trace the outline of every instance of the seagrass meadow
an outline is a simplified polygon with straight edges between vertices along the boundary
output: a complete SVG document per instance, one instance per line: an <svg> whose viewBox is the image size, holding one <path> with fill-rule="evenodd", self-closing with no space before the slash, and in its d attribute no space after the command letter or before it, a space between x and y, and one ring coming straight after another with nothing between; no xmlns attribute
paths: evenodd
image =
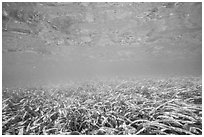
<svg viewBox="0 0 204 137"><path fill-rule="evenodd" d="M2 134L5 135L86 135L202 135L202 88L201 77L171 77L173 78L145 79L141 80L131 79L92 80L79 83L71 83L64 87L60 86L56 87L3 88L2 95Z"/></svg>
<svg viewBox="0 0 204 137"><path fill-rule="evenodd" d="M202 10L202 2L118 2L105 2L2 2L2 135L8 135L202 135Z"/></svg>

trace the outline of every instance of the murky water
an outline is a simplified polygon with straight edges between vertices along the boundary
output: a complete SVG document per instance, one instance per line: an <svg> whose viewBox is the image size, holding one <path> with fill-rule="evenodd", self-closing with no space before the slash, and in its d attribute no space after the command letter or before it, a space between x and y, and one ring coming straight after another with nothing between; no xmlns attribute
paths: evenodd
<svg viewBox="0 0 204 137"><path fill-rule="evenodd" d="M96 76L114 77L115 76L139 77L176 76L201 76L202 70L202 3L171 3L172 7L165 6L161 3L138 3L114 5L106 3L73 3L64 5L40 3L31 4L21 3L4 3L3 10L3 24L2 49L2 77L3 87L24 86L37 86L65 84L71 80L79 80L90 79Z"/></svg>
<svg viewBox="0 0 204 137"><path fill-rule="evenodd" d="M97 75L108 76L120 76L122 75L134 77L148 76L156 76L169 75L173 76L178 75L193 75L197 76L201 75L202 62L200 57L189 60L177 60L162 58L158 59L148 59L148 54L141 59L137 60L136 57L131 60L122 60L114 61L114 56L107 51L116 52L121 50L121 48L105 48L83 49L83 52L76 48L74 50L70 47L65 47L60 49L59 54L53 55L42 55L31 52L24 52L20 53L16 52L11 52L3 53L2 58L2 62L3 70L2 68L3 84L4 87L13 86L37 86L53 84L65 84L70 80L79 80L88 79L93 77ZM100 57L96 58L89 58L89 56L96 56L96 54L99 54L102 49L108 54L104 58ZM73 51L64 55L62 51L69 51L71 50ZM109 60L112 59L113 61Z"/></svg>

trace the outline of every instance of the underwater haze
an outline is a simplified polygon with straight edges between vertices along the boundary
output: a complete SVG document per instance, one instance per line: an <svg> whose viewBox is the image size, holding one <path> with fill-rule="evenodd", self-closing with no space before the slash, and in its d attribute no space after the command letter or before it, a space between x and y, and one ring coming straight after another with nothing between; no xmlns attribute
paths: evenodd
<svg viewBox="0 0 204 137"><path fill-rule="evenodd" d="M81 80L90 79L98 76L113 77L117 76L136 77L152 77L163 76L167 77L176 76L202 76L202 3L105 3L10 3L3 3L2 22L2 77L3 87L38 86L64 84L73 80Z"/></svg>

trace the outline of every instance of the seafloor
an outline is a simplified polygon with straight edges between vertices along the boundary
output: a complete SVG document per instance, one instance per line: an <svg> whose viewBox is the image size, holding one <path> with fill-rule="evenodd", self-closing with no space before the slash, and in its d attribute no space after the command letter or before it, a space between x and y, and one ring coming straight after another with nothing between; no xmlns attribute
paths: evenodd
<svg viewBox="0 0 204 137"><path fill-rule="evenodd" d="M57 86L59 87L17 88L5 88L2 93L3 97L2 108L2 134L23 135L75 135L145 135L202 135L202 87L201 78L197 77L174 77L176 78L155 79L151 79L135 80L137 79L121 80L117 79L113 80L96 80L79 83L69 83L64 87Z"/></svg>

